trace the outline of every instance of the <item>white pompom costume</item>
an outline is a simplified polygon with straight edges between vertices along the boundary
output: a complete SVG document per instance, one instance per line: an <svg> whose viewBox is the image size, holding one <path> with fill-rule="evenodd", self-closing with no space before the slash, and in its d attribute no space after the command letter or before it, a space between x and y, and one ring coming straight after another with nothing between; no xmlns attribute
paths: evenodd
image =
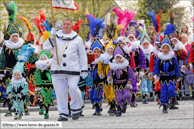
<svg viewBox="0 0 194 129"><path fill-rule="evenodd" d="M71 98L70 106L71 108L72 114L76 114L82 111L84 107L83 102L81 98L81 93L77 85L79 80L80 75L88 74L88 71L87 58L84 45L82 39L78 36L76 32L72 30L70 34L64 34L60 29L56 34L56 41L58 52L59 62L59 66L57 65L57 61L55 45L54 41L51 40L51 38L48 39L44 42L43 47L44 50L52 50L53 52L53 57L51 65L51 75L53 84L56 94L57 100L57 104L60 117L66 118L67 119L69 114L68 105L68 85L69 87L69 91ZM67 44L67 47L65 47L65 44Z"/></svg>

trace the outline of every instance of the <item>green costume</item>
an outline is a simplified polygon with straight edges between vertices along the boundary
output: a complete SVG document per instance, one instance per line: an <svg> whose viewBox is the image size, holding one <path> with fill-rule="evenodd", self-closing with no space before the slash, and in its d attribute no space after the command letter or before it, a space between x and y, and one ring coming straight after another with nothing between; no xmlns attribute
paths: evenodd
<svg viewBox="0 0 194 129"><path fill-rule="evenodd" d="M35 82L36 88L41 88L40 92L39 90L39 95L43 98L43 102L40 102L40 109L39 113L40 115L43 114L44 110L43 109L43 105L46 109L46 113L44 113L45 118L48 118L48 114L49 106L53 105L52 104L52 90L54 90L53 87L50 73L50 69L51 59L52 55L50 51L47 51L43 50L39 53L38 58L39 59L36 63L36 68L37 68L34 75ZM40 60L43 55L48 59L44 61Z"/></svg>

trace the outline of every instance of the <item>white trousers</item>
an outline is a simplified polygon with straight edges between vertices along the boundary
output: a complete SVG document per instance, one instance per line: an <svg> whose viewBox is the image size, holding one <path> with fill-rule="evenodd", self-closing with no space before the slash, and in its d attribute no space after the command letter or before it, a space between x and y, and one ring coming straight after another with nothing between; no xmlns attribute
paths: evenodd
<svg viewBox="0 0 194 129"><path fill-rule="evenodd" d="M78 87L79 76L75 75L73 75L53 74L52 77L52 82L56 93L57 103L57 107L59 112L59 116L63 117L68 118L69 113L68 106L68 86L69 88L69 92L71 99L70 103L70 107L72 112L72 114L78 113L82 111L84 107L83 102L81 96L81 92L79 88Z"/></svg>

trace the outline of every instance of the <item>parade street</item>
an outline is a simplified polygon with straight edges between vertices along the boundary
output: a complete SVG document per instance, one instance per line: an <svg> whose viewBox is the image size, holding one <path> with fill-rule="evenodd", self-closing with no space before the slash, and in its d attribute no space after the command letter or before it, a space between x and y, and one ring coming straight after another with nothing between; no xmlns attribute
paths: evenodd
<svg viewBox="0 0 194 129"><path fill-rule="evenodd" d="M181 100L183 101L179 101L178 110L169 110L168 114L163 114L162 111L162 106L159 110L159 106L155 103L157 102L148 102L150 103L144 105L140 102L136 102L138 103L138 107L134 108L128 106L126 114L122 114L122 115L119 120L116 116L109 116L107 112L109 107L106 103L103 103L102 106L103 107L102 116L93 116L92 114L94 113L94 109L92 109L92 105L88 103L85 104L85 108L83 113L85 117L81 117L77 120L73 120L70 117L68 121L64 121L63 120L61 129L62 128L115 128L130 128L128 129L135 128L169 128L167 129L173 128L186 129L190 128L194 128L194 111L193 113L194 108L194 104L193 100ZM30 116L24 116L23 115L22 120L17 120L18 123L24 121L34 121L43 122L47 121L53 122L53 121L57 122L58 117L58 111L54 110L56 111L50 111L49 117L50 118L46 121L42 115L38 115L38 111L36 111L30 112ZM13 117L5 117L3 112L2 114L1 112L1 121L13 121ZM35 107L31 107L29 108L33 108ZM53 107L50 109L54 108L56 107Z"/></svg>

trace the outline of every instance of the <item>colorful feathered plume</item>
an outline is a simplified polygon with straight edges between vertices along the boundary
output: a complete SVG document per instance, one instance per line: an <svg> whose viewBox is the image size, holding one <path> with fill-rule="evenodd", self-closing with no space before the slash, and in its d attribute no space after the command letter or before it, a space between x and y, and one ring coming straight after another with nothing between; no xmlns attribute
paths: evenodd
<svg viewBox="0 0 194 129"><path fill-rule="evenodd" d="M39 33L42 33L44 30L45 32L44 27L43 25L40 25L44 22L42 21L46 21L46 17L44 12L41 10L39 10L39 12L40 18L39 18L35 15L33 14L31 15L35 18L31 21L34 23L35 23L35 24L39 30Z"/></svg>
<svg viewBox="0 0 194 129"><path fill-rule="evenodd" d="M114 7L113 10L117 16L118 18L118 24L121 24L124 18L124 16L123 11L119 9L116 7Z"/></svg>
<svg viewBox="0 0 194 129"><path fill-rule="evenodd" d="M168 24L164 32L164 35L173 35L176 30L176 27L172 24L174 24L174 17L175 17L173 13L172 8L168 10L169 20L170 20L170 24ZM178 36L178 35L177 34L177 36Z"/></svg>
<svg viewBox="0 0 194 129"><path fill-rule="evenodd" d="M80 31L80 25L84 23L81 22L85 20L79 20L79 21L75 23L72 30L75 30L73 31L77 32L78 35Z"/></svg>
<svg viewBox="0 0 194 129"><path fill-rule="evenodd" d="M155 29L156 33L160 33L159 32L161 28L160 21L160 17L161 13L163 10L160 11L157 18L157 14L154 14L153 9L152 12L147 11L147 12L151 17L151 21Z"/></svg>
<svg viewBox="0 0 194 129"><path fill-rule="evenodd" d="M43 10L39 10L40 20L43 24L42 20L43 21L46 21L46 17L44 11Z"/></svg>
<svg viewBox="0 0 194 129"><path fill-rule="evenodd" d="M111 15L110 22L109 24L106 24L105 28L106 34L109 39L112 39L114 37L117 27L117 22L114 14L112 17Z"/></svg>
<svg viewBox="0 0 194 129"><path fill-rule="evenodd" d="M25 22L27 27L29 30L30 32L31 28L31 27L28 20L27 19L27 18L20 16L16 16Z"/></svg>
<svg viewBox="0 0 194 129"><path fill-rule="evenodd" d="M124 13L124 18L122 23L123 27L122 29L121 27L121 33L120 31L122 37L123 35L124 37L125 29L127 28L128 24L135 16L135 12L133 10L129 10L125 9L123 13Z"/></svg>
<svg viewBox="0 0 194 129"><path fill-rule="evenodd" d="M174 24L174 20L175 16L172 10L172 8L168 10L169 20L170 18L170 24Z"/></svg>
<svg viewBox="0 0 194 129"><path fill-rule="evenodd" d="M16 18L17 8L16 3L13 1L12 0L9 4L9 7L8 5L5 1L4 4L8 13L9 17L10 20L14 20Z"/></svg>
<svg viewBox="0 0 194 129"><path fill-rule="evenodd" d="M104 26L104 19L103 17L101 21L99 18L95 18L94 16L90 14L86 14L85 16L88 20L90 28L91 35L94 37L97 37L102 38L102 32L104 28L105 24Z"/></svg>
<svg viewBox="0 0 194 129"><path fill-rule="evenodd" d="M114 40L117 36L117 31L123 27L124 26L118 25L117 26L117 21L115 17L115 15L113 15L112 17L111 15L110 22L109 24L106 24L105 29L106 33L105 38L107 36L110 40L113 39Z"/></svg>
<svg viewBox="0 0 194 129"><path fill-rule="evenodd" d="M118 18L118 22L119 26L120 24L124 27L120 29L122 30L120 32L122 37L123 35L124 37L125 30L127 27L129 23L135 16L135 12L133 10L129 10L125 9L124 11L121 10L116 7L115 6L113 11L116 13L116 14Z"/></svg>
<svg viewBox="0 0 194 129"><path fill-rule="evenodd" d="M46 21L42 20L43 23L40 25L43 25L45 30L47 31L51 31L52 25L51 21L50 23L48 18L47 20L46 18Z"/></svg>
<svg viewBox="0 0 194 129"><path fill-rule="evenodd" d="M41 22L39 18L34 15L35 17L35 19L31 20L37 27L39 31L39 33L42 33L44 30L43 26L41 26Z"/></svg>
<svg viewBox="0 0 194 129"><path fill-rule="evenodd" d="M18 62L27 62L29 59L31 55L31 54L35 49L35 48L28 45L23 45L23 47L22 47L20 52L18 56Z"/></svg>
<svg viewBox="0 0 194 129"><path fill-rule="evenodd" d="M34 43L34 37L32 33L31 32L31 27L28 20L27 19L27 18L20 16L16 16L25 22L27 27L29 31L26 41L28 43Z"/></svg>

